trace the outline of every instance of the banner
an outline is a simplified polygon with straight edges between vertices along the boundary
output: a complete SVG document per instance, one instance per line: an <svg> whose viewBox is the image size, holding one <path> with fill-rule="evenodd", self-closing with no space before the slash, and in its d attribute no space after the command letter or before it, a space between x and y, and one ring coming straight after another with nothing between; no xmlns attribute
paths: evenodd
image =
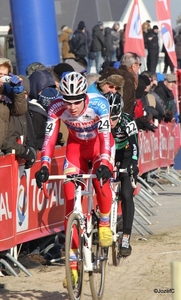
<svg viewBox="0 0 181 300"><path fill-rule="evenodd" d="M145 57L144 41L143 39L142 28L141 24L140 13L139 9L138 0L134 0L132 9L131 10L129 18L127 23L125 32L125 36L124 53L129 52L133 52L142 57Z"/></svg>
<svg viewBox="0 0 181 300"><path fill-rule="evenodd" d="M170 1L168 0L156 0L156 10L159 27L161 31L161 35L163 40L164 45L169 56L175 68L176 67L177 69L177 60L175 50L175 46L173 36L171 21L170 14Z"/></svg>

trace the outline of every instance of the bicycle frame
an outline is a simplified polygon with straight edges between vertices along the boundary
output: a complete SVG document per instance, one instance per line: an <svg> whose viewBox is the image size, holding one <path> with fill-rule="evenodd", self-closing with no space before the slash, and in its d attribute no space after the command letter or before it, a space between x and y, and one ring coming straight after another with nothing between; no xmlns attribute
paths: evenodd
<svg viewBox="0 0 181 300"><path fill-rule="evenodd" d="M92 179L97 178L96 175L92 174L76 174L72 175L51 175L49 176L49 180L61 180L74 181L75 185L75 191L74 206L72 213L78 214L79 218L81 233L82 238L84 235L85 242L85 246L84 244L83 249L85 260L84 271L88 272L93 270L92 255L91 249L92 245L91 235L92 225L92 220L93 200ZM88 209L86 213L83 213L82 204L82 197L85 196L88 198ZM43 191L47 199L49 196L46 191L46 186L44 183L43 187ZM86 178L88 182L85 183L81 180ZM82 183L86 188L84 191L81 186L81 185ZM86 222L86 228L85 225L85 220ZM81 184L78 184L79 181Z"/></svg>

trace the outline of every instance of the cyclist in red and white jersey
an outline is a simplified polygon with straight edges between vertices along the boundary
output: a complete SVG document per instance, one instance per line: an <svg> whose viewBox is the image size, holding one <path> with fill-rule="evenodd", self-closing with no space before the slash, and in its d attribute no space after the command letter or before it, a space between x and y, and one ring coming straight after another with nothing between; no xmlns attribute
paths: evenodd
<svg viewBox="0 0 181 300"><path fill-rule="evenodd" d="M101 93L86 93L88 87L86 78L78 72L72 72L66 74L61 80L60 85L60 89L62 96L54 100L49 107L48 118L44 143L42 148L41 163L41 169L35 175L38 187L41 188L42 183L48 180L51 162L60 126L61 119L67 126L69 133L66 148L66 153L63 170L63 174L82 174L88 172L88 161L92 161L93 171L97 175L97 179L94 179L94 186L96 191L98 204L100 211L99 236L99 242L102 247L109 247L112 243L112 233L110 229L109 218L112 197L109 180L113 169L113 160L111 157L111 139L109 115L109 104L106 98ZM69 215L73 208L74 196L74 184L71 182L64 182L64 193L66 201L66 216ZM102 188L99 181L102 177L103 184Z"/></svg>

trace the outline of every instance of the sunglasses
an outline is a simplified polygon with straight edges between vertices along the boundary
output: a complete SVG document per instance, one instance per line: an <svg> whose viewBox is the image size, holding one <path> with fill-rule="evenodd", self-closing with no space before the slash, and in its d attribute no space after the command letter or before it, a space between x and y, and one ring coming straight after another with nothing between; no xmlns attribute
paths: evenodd
<svg viewBox="0 0 181 300"><path fill-rule="evenodd" d="M119 87L114 85L108 84L108 87L111 89L119 90Z"/></svg>
<svg viewBox="0 0 181 300"><path fill-rule="evenodd" d="M72 104L77 105L78 105L82 103L82 101L83 101L85 100L82 100L78 101L74 101L76 102L68 101L63 101L68 105L74 105Z"/></svg>
<svg viewBox="0 0 181 300"><path fill-rule="evenodd" d="M111 121L115 121L120 117L118 116L114 116L110 117Z"/></svg>

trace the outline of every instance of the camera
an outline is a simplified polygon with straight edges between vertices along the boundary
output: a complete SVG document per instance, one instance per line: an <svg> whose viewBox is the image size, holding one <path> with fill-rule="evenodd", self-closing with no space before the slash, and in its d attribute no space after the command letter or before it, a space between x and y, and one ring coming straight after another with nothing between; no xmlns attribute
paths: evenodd
<svg viewBox="0 0 181 300"><path fill-rule="evenodd" d="M5 75L7 76L2 76L0 79L1 79L3 83L10 83L11 81L11 76Z"/></svg>

